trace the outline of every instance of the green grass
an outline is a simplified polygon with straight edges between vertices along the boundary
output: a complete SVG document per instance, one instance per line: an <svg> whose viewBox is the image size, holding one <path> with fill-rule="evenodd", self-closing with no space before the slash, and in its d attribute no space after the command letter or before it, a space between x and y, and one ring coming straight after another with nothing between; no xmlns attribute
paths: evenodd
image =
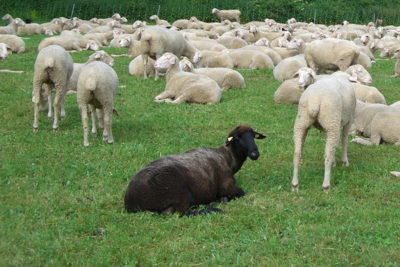
<svg viewBox="0 0 400 267"><path fill-rule="evenodd" d="M116 69L121 86L114 100L121 117L113 117L114 145L103 143L100 135L89 138L90 147L84 149L80 116L74 94L67 97L66 106L67 118L59 124L59 132L53 133L52 126L45 113L40 114L38 134L32 133L33 108L31 101L33 69L37 45L44 36L30 36L26 41L27 51L22 54L14 54L0 63L0 69L25 70L22 75L0 73L0 117L0 266L61 266L65 265L80 266L158 266L175 265L198 266L399 266L400 260L400 181L390 176L389 171L400 170L399 148L388 144L366 147L349 142L349 155L350 167L335 167L332 172L332 189L328 195L322 192L323 171L324 134L315 129L310 130L305 147L303 163L300 169L300 192L296 194L290 192L293 152L292 130L297 110L296 106L277 105L273 101L273 93L280 84L273 79L271 70L255 71L241 70L248 87L242 90L234 89L223 92L222 102L214 106L181 104L177 105L153 102L154 96L163 91L165 84L163 78L157 81L128 76L129 58L116 58ZM123 196L130 177L147 164L161 156L185 151L200 146L218 147L223 143L228 133L239 124L247 124L267 135L267 139L257 141L261 155L257 161L248 160L236 175L237 183L247 192L244 197L219 206L226 213L192 217L180 217L176 214L167 217L149 213L127 214L123 208ZM385 96L389 104L400 99L398 79L390 79L394 66L394 60L382 60L375 63L371 70L375 85ZM90 52L71 53L75 62L84 62ZM105 48L109 52L122 54L121 50ZM341 148L335 155L339 161Z"/></svg>

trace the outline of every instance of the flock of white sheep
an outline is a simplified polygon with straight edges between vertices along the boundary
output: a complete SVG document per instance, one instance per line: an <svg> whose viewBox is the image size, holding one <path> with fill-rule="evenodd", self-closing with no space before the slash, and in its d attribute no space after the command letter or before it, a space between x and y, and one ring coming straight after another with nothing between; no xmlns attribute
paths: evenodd
<svg viewBox="0 0 400 267"><path fill-rule="evenodd" d="M144 21L137 21L129 25L126 18L116 13L111 18L84 20L77 18L68 19L61 17L44 24L26 24L20 19L7 14L2 18L9 21L8 25L0 28L0 59L7 59L7 51L22 53L25 48L24 41L16 34L39 34L56 35L44 39L40 42L34 69L32 101L34 105L34 115L33 130L37 132L39 111L49 101L48 116L53 118L53 129L58 130L58 116L65 117L64 102L67 91L77 91L77 100L81 114L84 131L84 145L88 147L88 112L92 118L92 133L96 133L96 116L99 120L99 127L104 128L103 139L109 143L113 143L111 125L114 95L118 87L118 76L112 68L114 61L110 55L98 49L104 46L128 48L130 53L124 55L134 57L128 68L130 74L146 78L164 76L166 81L165 91L155 97L155 102L215 104L221 100L223 90L247 87L244 78L236 69L259 69L272 68L275 79L283 83L276 90L274 97L276 103L298 105L298 112L294 127L295 150L292 190L298 190L298 168L307 131L313 125L326 132L324 191L329 191L331 167L335 164L334 155L341 135L343 150L342 162L347 166L347 137L349 133L365 137L357 137L352 141L367 145L385 142L400 146L400 101L388 106L384 96L377 88L371 86L372 79L367 70L377 59L373 56L378 50L381 57L397 58L394 77L400 76L400 27L391 26L377 27L371 22L366 25L351 24L346 21L339 25L327 25L299 22L293 18L284 23L278 23L271 19L240 24L240 10L219 10L214 8L211 12L219 18L220 22L206 23L195 18L181 19L171 23L154 15L149 18L157 25L149 25ZM73 63L68 51L88 50L96 51L85 64ZM51 107L54 101L54 115ZM52 90L56 94L53 101Z"/></svg>

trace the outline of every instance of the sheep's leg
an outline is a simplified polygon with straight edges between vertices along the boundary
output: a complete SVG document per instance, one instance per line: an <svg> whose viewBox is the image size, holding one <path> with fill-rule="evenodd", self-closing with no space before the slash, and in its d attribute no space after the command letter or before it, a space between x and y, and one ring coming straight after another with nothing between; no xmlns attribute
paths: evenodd
<svg viewBox="0 0 400 267"><path fill-rule="evenodd" d="M172 92L166 91L165 91L160 94L156 96L154 101L157 102L163 102L160 100L170 99L174 96L170 93Z"/></svg>
<svg viewBox="0 0 400 267"><path fill-rule="evenodd" d="M112 108L108 107L104 107L103 109L104 121L104 130L108 131L107 132L107 135L105 140L103 135L103 140L106 141L106 139L108 143L111 144L114 142L112 134Z"/></svg>
<svg viewBox="0 0 400 267"><path fill-rule="evenodd" d="M38 127L39 109L40 96L40 92L42 85L42 84L39 79L34 77L33 86L33 94L32 101L34 104L34 113L33 128L33 132L37 132L38 131Z"/></svg>
<svg viewBox="0 0 400 267"><path fill-rule="evenodd" d="M348 137L350 126L351 126L349 122L348 124L343 127L342 136L342 164L346 166L347 168L349 165L347 153Z"/></svg>
<svg viewBox="0 0 400 267"><path fill-rule="evenodd" d="M181 95L174 100L166 99L165 102L168 103L177 104L181 104L181 103L186 101L187 97L185 95Z"/></svg>
<svg viewBox="0 0 400 267"><path fill-rule="evenodd" d="M154 68L155 70L155 76L154 80L158 80L159 74L158 69ZM156 60L161 56L156 55ZM147 72L147 68L146 69L145 67L144 72Z"/></svg>
<svg viewBox="0 0 400 267"><path fill-rule="evenodd" d="M226 202L236 198L239 198L245 195L245 193L242 188L239 187L235 185L235 178L233 177L225 177L227 178L223 179L224 183L221 184L219 188L218 197L221 198L221 202Z"/></svg>
<svg viewBox="0 0 400 267"><path fill-rule="evenodd" d="M400 76L400 74L398 73L393 74L395 75L391 75L391 78L395 78Z"/></svg>
<svg viewBox="0 0 400 267"><path fill-rule="evenodd" d="M53 105L54 109L53 127L53 131L58 131L58 118L60 111L62 95L62 87L59 83L58 85L55 85L56 91L56 93Z"/></svg>
<svg viewBox="0 0 400 267"><path fill-rule="evenodd" d="M340 129L330 129L326 131L326 135L325 158L325 168L323 185L323 189L325 193L328 193L330 189L330 185L331 169L335 160L335 152L339 141L340 133Z"/></svg>
<svg viewBox="0 0 400 267"><path fill-rule="evenodd" d="M93 136L96 136L97 132L96 123L96 109L93 104L92 106L91 103L89 106L91 111L92 127L92 128L91 132Z"/></svg>
<svg viewBox="0 0 400 267"><path fill-rule="evenodd" d="M148 58L149 56L145 54L141 56L143 57L143 58L144 74L144 79L147 79L148 78L147 75L146 69L147 71Z"/></svg>
<svg viewBox="0 0 400 267"><path fill-rule="evenodd" d="M63 98L62 96L60 99L60 119L63 120L64 120L66 116L65 109L65 95L66 95L65 93Z"/></svg>
<svg viewBox="0 0 400 267"><path fill-rule="evenodd" d="M51 90L50 90L47 97L48 97L48 113L47 115L48 119L51 119L53 115L52 112L53 107L52 94Z"/></svg>
<svg viewBox="0 0 400 267"><path fill-rule="evenodd" d="M372 126L371 129L371 138L370 136L371 143L377 145L377 146L380 145L381 139L381 137L377 130Z"/></svg>
<svg viewBox="0 0 400 267"><path fill-rule="evenodd" d="M351 142L363 145L365 145L369 146L373 144L371 141L367 140L364 139L359 137L356 137L352 139Z"/></svg>
<svg viewBox="0 0 400 267"><path fill-rule="evenodd" d="M88 135L88 119L87 108L87 104L83 104L82 106L80 103L79 107L81 114L82 123L83 131L83 144L86 148L87 147L89 146Z"/></svg>
<svg viewBox="0 0 400 267"><path fill-rule="evenodd" d="M298 172L299 166L301 162L304 143L311 123L307 123L306 125L297 125L301 123L295 123L294 132L294 142L295 148L293 161L294 167L292 183L292 191L296 193L299 189Z"/></svg>
<svg viewBox="0 0 400 267"><path fill-rule="evenodd" d="M104 121L103 110L98 108L96 109L96 113L98 120L98 128L103 129L104 129Z"/></svg>

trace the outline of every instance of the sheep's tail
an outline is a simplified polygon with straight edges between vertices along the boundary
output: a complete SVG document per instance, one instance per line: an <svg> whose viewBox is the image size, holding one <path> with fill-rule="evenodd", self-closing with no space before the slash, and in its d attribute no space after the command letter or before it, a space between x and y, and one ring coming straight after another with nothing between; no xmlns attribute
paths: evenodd
<svg viewBox="0 0 400 267"><path fill-rule="evenodd" d="M90 76L87 80L86 78L85 85L86 89L92 91L94 91L96 88L96 79L95 79L91 77Z"/></svg>
<svg viewBox="0 0 400 267"><path fill-rule="evenodd" d="M47 57L46 59L45 57L44 67L45 65L46 69L50 69L54 68L55 64L55 59L52 57Z"/></svg>
<svg viewBox="0 0 400 267"><path fill-rule="evenodd" d="M320 109L320 103L321 103L319 98L312 98L308 100L307 111L310 117L315 118L318 116Z"/></svg>

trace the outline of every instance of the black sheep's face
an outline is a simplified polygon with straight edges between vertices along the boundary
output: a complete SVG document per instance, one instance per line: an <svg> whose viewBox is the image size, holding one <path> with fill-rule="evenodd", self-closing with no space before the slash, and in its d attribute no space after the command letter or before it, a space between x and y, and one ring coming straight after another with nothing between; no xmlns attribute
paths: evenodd
<svg viewBox="0 0 400 267"><path fill-rule="evenodd" d="M254 139L264 139L265 137L264 135L255 131L249 127L239 126L230 134L227 140L227 145L233 145L236 151L243 155L247 155L250 159L255 160L259 158L259 152L256 144Z"/></svg>

